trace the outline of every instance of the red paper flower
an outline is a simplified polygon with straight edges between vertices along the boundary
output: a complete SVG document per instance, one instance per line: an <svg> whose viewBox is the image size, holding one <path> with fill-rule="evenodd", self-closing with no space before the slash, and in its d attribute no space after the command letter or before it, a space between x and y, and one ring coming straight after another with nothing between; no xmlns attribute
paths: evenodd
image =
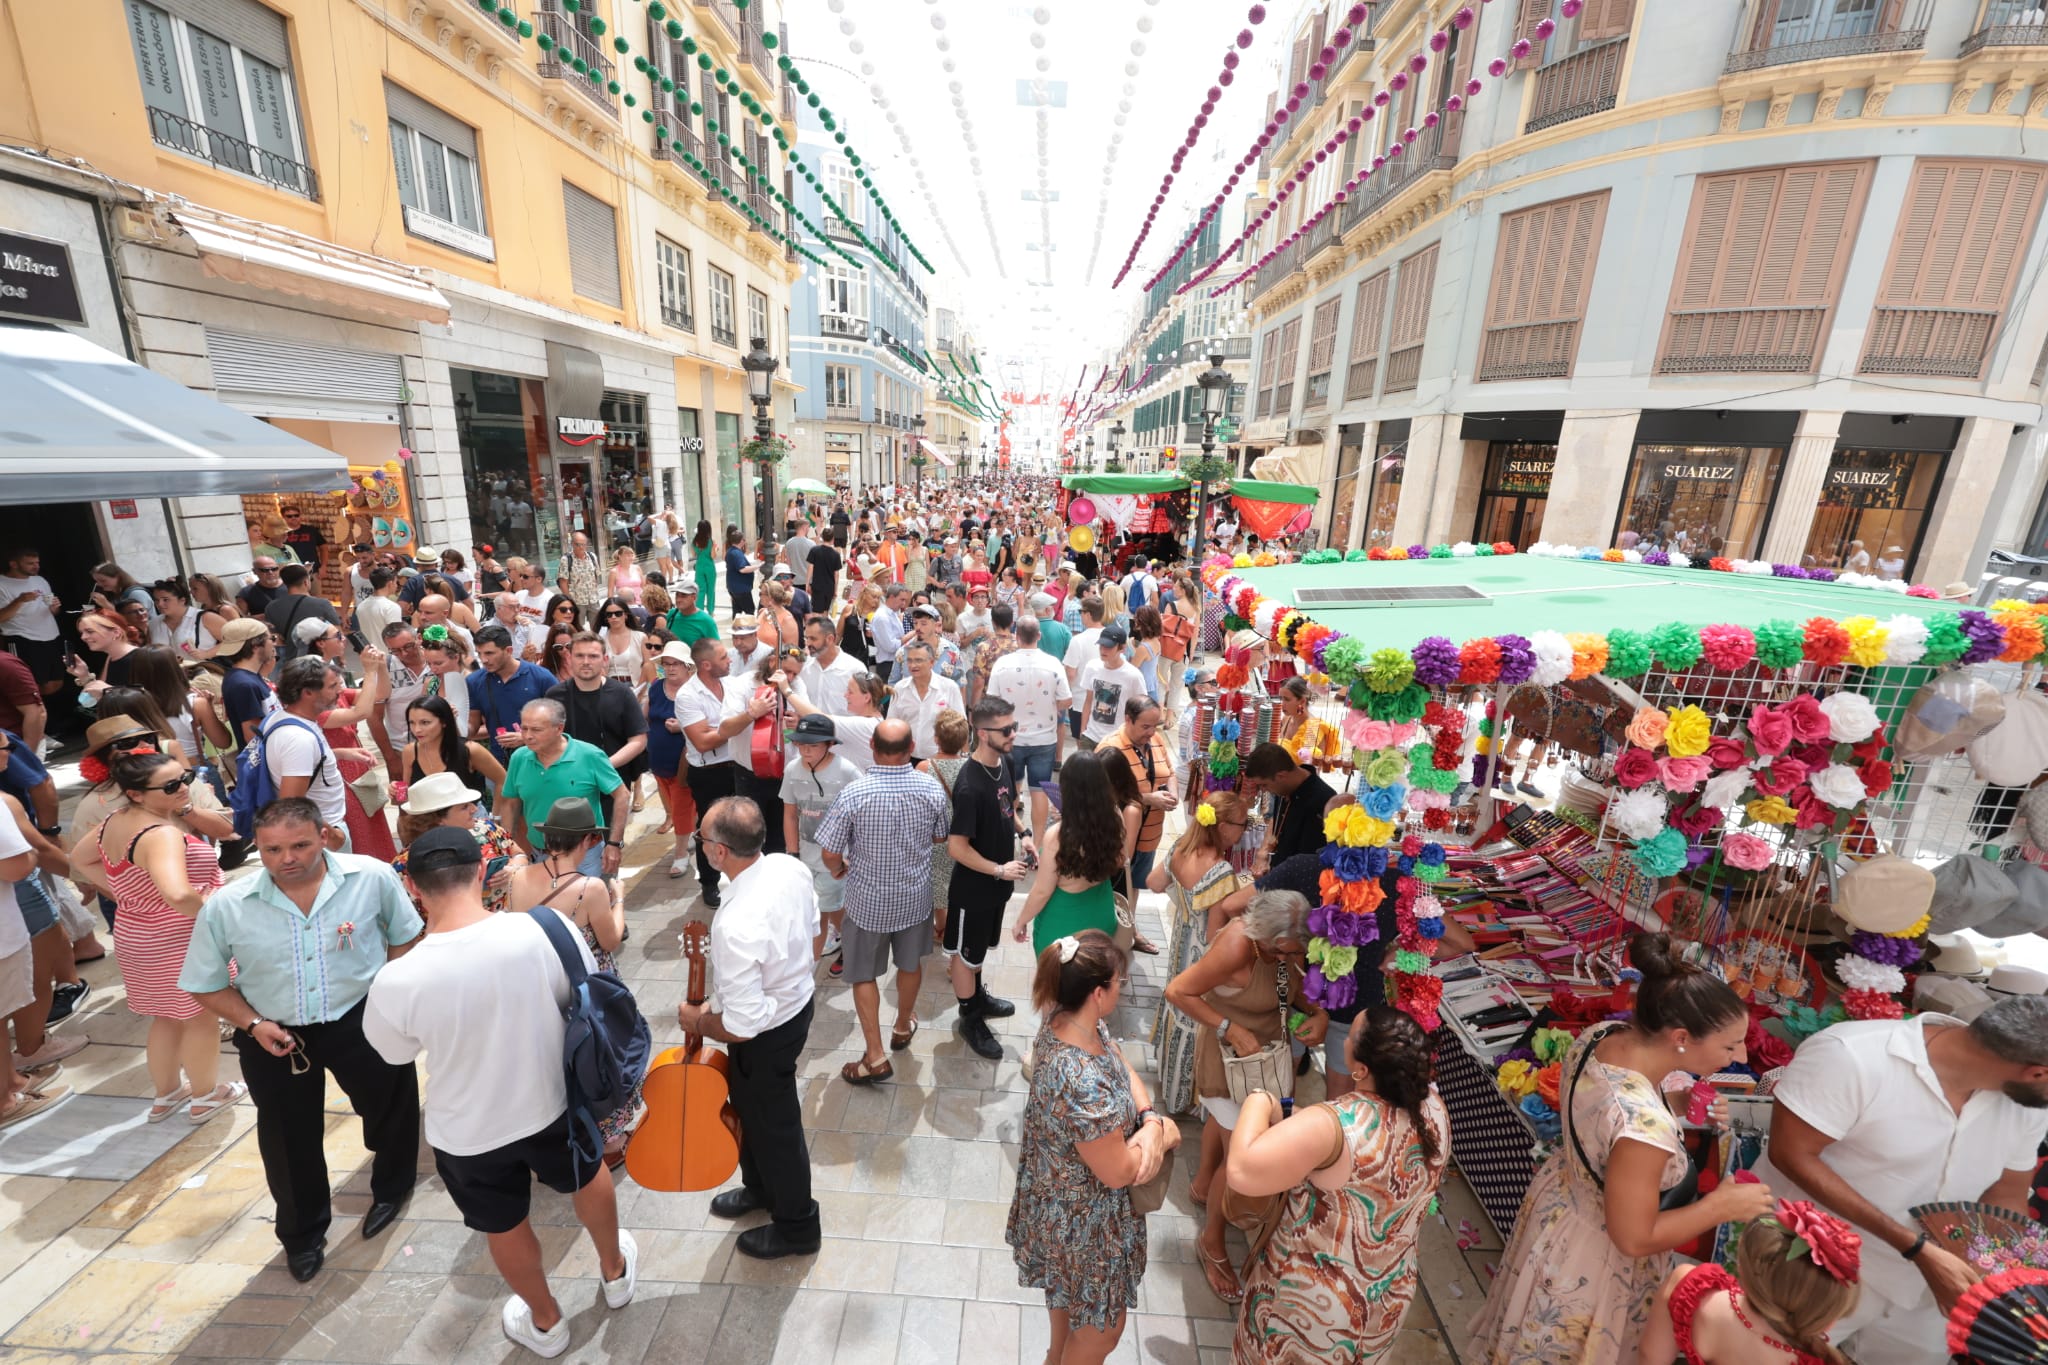
<svg viewBox="0 0 2048 1365"><path fill-rule="evenodd" d="M1444 808L1431 808L1423 811L1423 827L1431 831L1442 831L1450 828L1451 822L1450 810Z"/></svg>
<svg viewBox="0 0 2048 1365"><path fill-rule="evenodd" d="M1421 722L1425 727L1436 728L1452 725L1462 726L1462 713L1459 709L1433 699L1426 706Z"/></svg>
<svg viewBox="0 0 2048 1365"><path fill-rule="evenodd" d="M1418 857L1423 851L1424 843L1419 837L1411 833L1404 837L1401 847L1402 853L1410 857ZM1419 885L1413 878L1403 877L1399 887L1400 894L1411 896L1419 892Z"/></svg>
<svg viewBox="0 0 2048 1365"><path fill-rule="evenodd" d="M1716 556L1709 559L1708 566L1711 570L1722 572L1733 572L1733 564L1727 557Z"/></svg>
<svg viewBox="0 0 2048 1365"><path fill-rule="evenodd" d="M1769 767L1757 769L1753 775L1753 782L1757 790L1768 796L1785 796L1804 782L1808 773L1807 765L1795 758L1779 757Z"/></svg>
<svg viewBox="0 0 2048 1365"><path fill-rule="evenodd" d="M1491 544L1496 555L1512 555L1518 552L1512 542L1501 541Z"/></svg>
<svg viewBox="0 0 2048 1365"><path fill-rule="evenodd" d="M1866 761L1880 757L1888 743L1887 732L1881 721L1877 728L1871 735L1851 749L1852 755L1860 761Z"/></svg>
<svg viewBox="0 0 2048 1365"><path fill-rule="evenodd" d="M1833 760L1833 745L1823 742L1796 745L1788 750L1786 756L1797 760L1805 765L1809 772L1815 772L1829 765Z"/></svg>
<svg viewBox="0 0 2048 1365"><path fill-rule="evenodd" d="M1836 812L1811 791L1809 786L1799 786L1785 798L1795 809L1795 828L1801 830L1831 827Z"/></svg>
<svg viewBox="0 0 2048 1365"><path fill-rule="evenodd" d="M1656 758L1648 751L1639 747L1632 746L1625 750L1615 767L1615 780L1624 790L1633 790L1657 779L1659 771Z"/></svg>
<svg viewBox="0 0 2048 1365"><path fill-rule="evenodd" d="M1894 776L1891 764L1886 760L1871 758L1862 763L1858 769L1858 774L1863 783L1867 796L1874 797L1879 796L1893 785Z"/></svg>
<svg viewBox="0 0 2048 1365"><path fill-rule="evenodd" d="M1902 1003L1892 996L1873 990L1850 989L1844 992L1842 997L1845 1010L1851 1018L1860 1020L1875 1019L1902 1019L1904 1012Z"/></svg>
<svg viewBox="0 0 2048 1365"><path fill-rule="evenodd" d="M1489 636L1465 642L1459 649L1460 683L1488 683L1497 681L1500 673L1501 657L1498 644Z"/></svg>
<svg viewBox="0 0 2048 1365"><path fill-rule="evenodd" d="M1756 1074L1761 1075L1769 1071L1790 1064L1793 1054L1793 1047L1764 1028L1764 1020L1772 1016L1766 1013L1761 1016L1753 1008L1745 1042L1746 1062Z"/></svg>
<svg viewBox="0 0 2048 1365"><path fill-rule="evenodd" d="M1808 1244L1812 1261L1841 1283L1857 1283L1860 1267L1860 1237L1846 1221L1821 1209L1810 1201L1780 1199L1774 1216L1781 1225Z"/></svg>
<svg viewBox="0 0 2048 1365"><path fill-rule="evenodd" d="M1691 840L1697 840L1708 832L1722 825L1725 819L1725 811L1719 808L1701 806L1697 797L1684 805L1676 808L1667 816L1669 824Z"/></svg>
<svg viewBox="0 0 2048 1365"><path fill-rule="evenodd" d="M1812 694L1802 694L1781 709L1791 723L1794 741L1801 744L1826 742L1830 739L1831 721Z"/></svg>
<svg viewBox="0 0 2048 1365"><path fill-rule="evenodd" d="M1782 753L1792 740L1792 727L1789 718L1780 711L1759 704L1752 710L1747 726L1751 744L1759 754L1773 756Z"/></svg>
<svg viewBox="0 0 2048 1365"><path fill-rule="evenodd" d="M105 783L110 779L110 772L106 764L100 757L88 756L79 761L79 775L95 786Z"/></svg>
<svg viewBox="0 0 2048 1365"><path fill-rule="evenodd" d="M1373 547L1368 550L1368 559L1372 561L1383 561L1387 559L1387 554L1384 548L1380 547Z"/></svg>
<svg viewBox="0 0 2048 1365"><path fill-rule="evenodd" d="M1747 751L1739 741L1723 737L1710 740L1706 755L1713 769L1717 771L1728 771L1742 766L1748 759Z"/></svg>
<svg viewBox="0 0 2048 1365"><path fill-rule="evenodd" d="M1803 655L1806 661L1822 666L1841 664L1847 657L1851 642L1849 635L1839 624L1825 617L1815 616L1805 624Z"/></svg>

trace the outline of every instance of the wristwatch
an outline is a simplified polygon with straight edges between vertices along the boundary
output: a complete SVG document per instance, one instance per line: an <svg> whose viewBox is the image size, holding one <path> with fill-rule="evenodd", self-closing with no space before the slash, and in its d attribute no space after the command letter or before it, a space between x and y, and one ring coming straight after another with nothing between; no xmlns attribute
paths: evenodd
<svg viewBox="0 0 2048 1365"><path fill-rule="evenodd" d="M257 1014L251 1021L242 1031L247 1033L253 1038L256 1029L268 1021L265 1017Z"/></svg>
<svg viewBox="0 0 2048 1365"><path fill-rule="evenodd" d="M609 839L604 842L606 847L623 849L623 842L618 840L611 840Z"/></svg>

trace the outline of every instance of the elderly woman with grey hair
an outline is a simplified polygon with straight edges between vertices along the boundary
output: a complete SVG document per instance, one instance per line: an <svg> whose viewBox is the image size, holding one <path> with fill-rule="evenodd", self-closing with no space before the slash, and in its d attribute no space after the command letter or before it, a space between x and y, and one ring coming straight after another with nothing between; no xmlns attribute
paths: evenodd
<svg viewBox="0 0 2048 1365"><path fill-rule="evenodd" d="M1323 1011L1305 998L1308 901L1290 891L1266 891L1254 896L1244 914L1226 924L1197 961L1173 978L1164 992L1169 1003L1197 1024L1193 1087L1205 1113L1200 1161L1191 1189L1196 1201L1209 1206L1199 1243L1203 1271L1214 1291L1227 1302L1236 1303L1242 1292L1238 1274L1225 1249L1225 1220L1215 1212L1211 1189L1225 1160L1240 1108L1231 1098L1224 1063L1224 1045L1237 1057L1251 1056L1269 1044L1289 1038L1288 1015L1298 1009L1304 1016L1291 1037L1311 1047L1320 1046L1330 1023Z"/></svg>

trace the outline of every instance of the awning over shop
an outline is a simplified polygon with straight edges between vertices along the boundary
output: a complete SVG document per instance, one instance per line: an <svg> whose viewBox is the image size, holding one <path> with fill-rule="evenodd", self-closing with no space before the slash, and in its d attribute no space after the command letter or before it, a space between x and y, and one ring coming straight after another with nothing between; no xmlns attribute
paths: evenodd
<svg viewBox="0 0 2048 1365"><path fill-rule="evenodd" d="M1307 510L1320 496L1316 488L1303 485L1265 480L1240 479L1232 481L1230 489L1233 504L1250 530L1262 539L1268 539L1287 532L1299 518L1306 527Z"/></svg>
<svg viewBox="0 0 2048 1365"><path fill-rule="evenodd" d="M1312 504L1319 498L1319 490L1311 486L1266 480L1239 479L1231 481L1230 490L1233 496L1261 501L1306 505Z"/></svg>
<svg viewBox="0 0 2048 1365"><path fill-rule="evenodd" d="M344 457L293 436L67 332L51 328L0 325L0 505L121 497L140 498L280 492L337 491L349 485Z"/></svg>
<svg viewBox="0 0 2048 1365"><path fill-rule="evenodd" d="M951 468L956 466L956 459L948 454L928 440L920 437L918 443L926 454L945 467Z"/></svg>
<svg viewBox="0 0 2048 1365"><path fill-rule="evenodd" d="M1162 493L1183 491L1189 487L1189 481L1182 475L1175 473L1145 475L1121 474L1093 474L1067 476L1062 481L1062 487L1075 492L1116 495L1121 494Z"/></svg>
<svg viewBox="0 0 2048 1365"><path fill-rule="evenodd" d="M175 209L170 216L192 240L209 275L346 306L363 308L421 321L446 324L452 311L448 300L418 270L302 234L186 205Z"/></svg>

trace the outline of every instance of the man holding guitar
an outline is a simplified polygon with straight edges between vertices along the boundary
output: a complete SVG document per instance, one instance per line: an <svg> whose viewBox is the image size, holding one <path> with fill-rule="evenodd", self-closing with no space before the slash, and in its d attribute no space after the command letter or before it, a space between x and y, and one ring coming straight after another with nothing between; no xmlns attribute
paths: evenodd
<svg viewBox="0 0 2048 1365"><path fill-rule="evenodd" d="M713 997L702 1005L682 1004L677 1012L682 1029L729 1045L731 1101L740 1121L740 1187L717 1195L709 1207L716 1216L735 1219L757 1209L769 1211L773 1221L740 1234L738 1250L761 1259L816 1253L821 1243L819 1207L812 1197L810 1166L795 1070L813 1019L813 976L820 919L812 872L795 856L763 853L767 833L760 808L744 796L718 799L699 820L698 845L714 870L729 879L710 932Z"/></svg>

